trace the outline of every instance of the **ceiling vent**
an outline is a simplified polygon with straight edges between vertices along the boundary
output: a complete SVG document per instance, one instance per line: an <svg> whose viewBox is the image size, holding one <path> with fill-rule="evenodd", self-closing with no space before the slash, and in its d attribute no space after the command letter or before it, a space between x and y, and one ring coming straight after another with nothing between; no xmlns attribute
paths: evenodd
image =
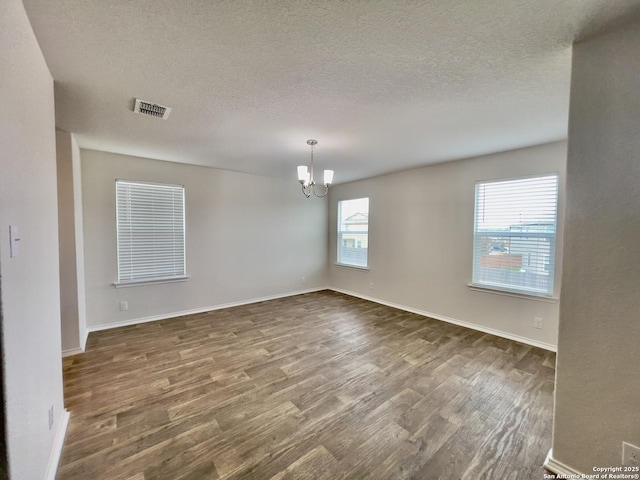
<svg viewBox="0 0 640 480"><path fill-rule="evenodd" d="M171 107L168 107L138 99L135 100L134 112L137 113L163 119L167 119L171 111Z"/></svg>

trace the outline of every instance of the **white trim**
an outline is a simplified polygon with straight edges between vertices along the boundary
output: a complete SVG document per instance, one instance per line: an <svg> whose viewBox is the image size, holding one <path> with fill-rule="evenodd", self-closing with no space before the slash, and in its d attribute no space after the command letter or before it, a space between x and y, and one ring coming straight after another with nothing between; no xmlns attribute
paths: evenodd
<svg viewBox="0 0 640 480"><path fill-rule="evenodd" d="M211 306L188 310L163 314L111 323L92 326L87 326L88 332L102 331L116 328L161 320L188 315L196 314L211 311L261 302L271 300L309 293L325 290L331 290L330 287L323 286L309 289L296 291L244 300Z"/></svg>
<svg viewBox="0 0 640 480"><path fill-rule="evenodd" d="M82 348L72 348L74 349L70 349L62 351L62 358L63 358L79 354L84 353L84 349Z"/></svg>
<svg viewBox="0 0 640 480"><path fill-rule="evenodd" d="M555 352L557 351L557 347L553 345L488 327L483 326L433 313L382 300L364 295L354 292L332 287L328 289L341 293L359 298L420 315L479 331L508 339L536 347Z"/></svg>
<svg viewBox="0 0 640 480"><path fill-rule="evenodd" d="M81 337L81 347L80 347L83 353L86 351L86 346L88 338L89 332L89 331L86 327L83 329L83 333L84 335L82 339Z"/></svg>
<svg viewBox="0 0 640 480"><path fill-rule="evenodd" d="M153 285L166 283L183 282L187 281L191 278L188 276L179 276L181 277L176 277L157 279L144 280L140 280L121 282L113 282L112 285L116 288L125 288L141 286L149 285Z"/></svg>
<svg viewBox="0 0 640 480"><path fill-rule="evenodd" d="M64 410L60 418L54 439L45 477L46 480L55 480L57 470L63 447L70 416L69 410Z"/></svg>
<svg viewBox="0 0 640 480"><path fill-rule="evenodd" d="M172 318L239 306L282 298L325 290L329 290L341 293L420 315L453 324L494 335L554 352L558 351L556 345L550 344L491 328L406 306L364 295L351 291L328 286L314 288L255 298L211 306L151 316L92 326L87 326L87 333L106 330Z"/></svg>
<svg viewBox="0 0 640 480"><path fill-rule="evenodd" d="M467 285L471 290L488 293L519 298L536 301L539 301L547 303L558 303L559 299L558 297L549 296L523 292L484 285L469 283Z"/></svg>
<svg viewBox="0 0 640 480"><path fill-rule="evenodd" d="M84 353L86 349L86 345L88 338L89 332L86 328L82 331L84 335L80 339L81 344L80 347L64 350L62 352L62 358L63 358Z"/></svg>
<svg viewBox="0 0 640 480"><path fill-rule="evenodd" d="M557 475L560 475L560 478L578 478L584 478L587 476L580 472L553 458L552 453L552 449L550 449L545 460L543 467Z"/></svg>
<svg viewBox="0 0 640 480"><path fill-rule="evenodd" d="M370 269L369 267L365 267L353 265L346 264L340 263L337 263L333 264L337 267L340 267L352 269L363 271L370 271Z"/></svg>

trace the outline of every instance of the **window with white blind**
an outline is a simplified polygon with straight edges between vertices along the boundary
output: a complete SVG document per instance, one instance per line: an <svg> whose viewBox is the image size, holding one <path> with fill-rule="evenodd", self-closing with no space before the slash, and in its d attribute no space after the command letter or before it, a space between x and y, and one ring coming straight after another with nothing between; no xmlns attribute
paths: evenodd
<svg viewBox="0 0 640 480"><path fill-rule="evenodd" d="M116 180L117 244L118 284L137 283L178 280L186 278L185 243L185 193L184 186Z"/></svg>
<svg viewBox="0 0 640 480"><path fill-rule="evenodd" d="M364 268L368 268L368 235L369 201L368 197L358 199L338 201L337 249L337 264Z"/></svg>
<svg viewBox="0 0 640 480"><path fill-rule="evenodd" d="M553 291L555 260L558 193L558 175L549 175L508 180L477 182L475 192L475 216L472 284L480 286L543 296L551 296Z"/></svg>

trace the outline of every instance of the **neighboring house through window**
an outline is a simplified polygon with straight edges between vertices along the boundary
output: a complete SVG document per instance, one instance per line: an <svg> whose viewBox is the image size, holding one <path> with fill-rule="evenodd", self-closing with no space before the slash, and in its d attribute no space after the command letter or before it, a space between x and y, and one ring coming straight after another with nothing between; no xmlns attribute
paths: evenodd
<svg viewBox="0 0 640 480"><path fill-rule="evenodd" d="M118 284L156 282L186 279L185 225L185 193L184 186L116 180L116 189Z"/></svg>
<svg viewBox="0 0 640 480"><path fill-rule="evenodd" d="M475 216L472 284L502 290L513 291L536 295L549 296L553 295L555 262L558 194L558 175L548 175L508 180L477 182L475 192Z"/></svg>
<svg viewBox="0 0 640 480"><path fill-rule="evenodd" d="M337 264L358 267L364 268L368 268L368 232L369 210L369 198L359 198L361 199L344 200L338 202L338 219Z"/></svg>

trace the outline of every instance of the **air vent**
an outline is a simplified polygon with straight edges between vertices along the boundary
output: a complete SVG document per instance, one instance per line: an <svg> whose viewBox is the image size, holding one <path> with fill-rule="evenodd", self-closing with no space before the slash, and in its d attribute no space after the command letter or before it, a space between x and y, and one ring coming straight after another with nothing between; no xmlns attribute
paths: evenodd
<svg viewBox="0 0 640 480"><path fill-rule="evenodd" d="M134 113L137 113L163 119L167 119L171 111L171 107L167 107L138 99L135 99Z"/></svg>

